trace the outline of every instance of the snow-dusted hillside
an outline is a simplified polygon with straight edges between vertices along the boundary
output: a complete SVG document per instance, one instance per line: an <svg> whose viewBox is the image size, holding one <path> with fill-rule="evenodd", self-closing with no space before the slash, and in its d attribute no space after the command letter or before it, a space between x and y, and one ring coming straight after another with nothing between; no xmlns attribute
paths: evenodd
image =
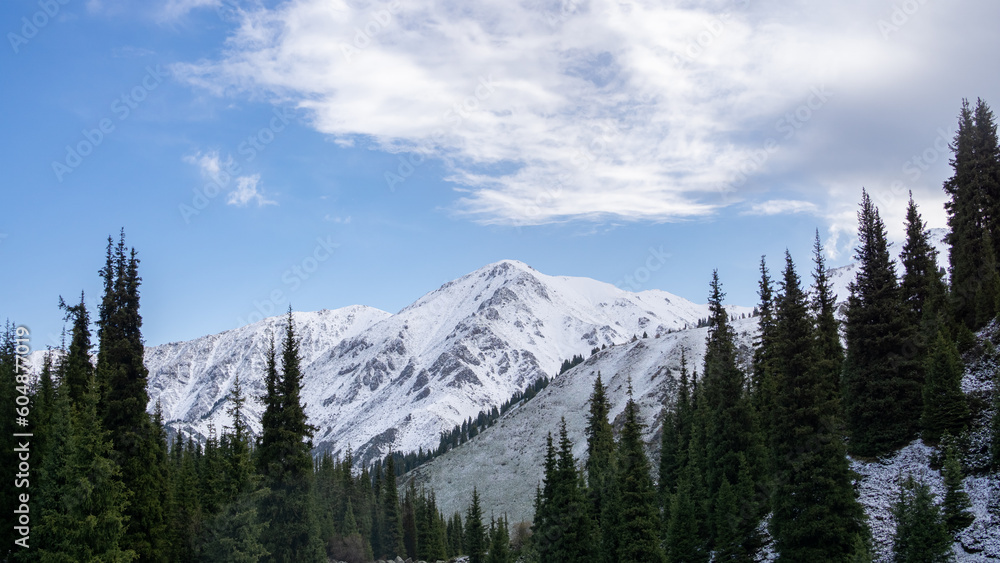
<svg viewBox="0 0 1000 563"><path fill-rule="evenodd" d="M439 434L489 406L495 406L543 375L553 376L563 360L575 354L588 354L592 347L626 342L634 335L655 335L692 326L708 314L708 308L659 290L631 293L592 279L547 276L518 261L506 260L484 267L428 293L395 315L364 307L296 314L299 335L303 338L303 397L311 423L319 428L314 438L315 446L343 453L350 446L360 462L389 452L436 447ZM146 349L146 364L150 371L150 409L159 399L170 427L205 436L211 423L218 429L227 424L226 397L236 373L240 373L250 393L262 393L263 359L269 335L283 326L283 318L277 317L221 334ZM260 404L247 402L254 419L260 415ZM749 314L750 308L731 307L733 315Z"/></svg>
<svg viewBox="0 0 1000 563"><path fill-rule="evenodd" d="M686 349L690 369L700 369L704 356L707 328L683 331L615 346L602 351L560 376L532 400L511 410L493 426L465 444L408 473L401 482L401 489L412 479L418 487L434 488L440 508L447 514L465 509L470 501L473 484L477 487L483 503L498 514L506 513L512 522L532 519L535 488L542 480L546 436L551 431L556 436L561 418L565 417L569 436L574 444L574 456L581 460L585 458L586 444L584 435L589 398L599 371L608 390L608 397L612 406L610 415L618 430L627 399L627 382L631 378L634 395L646 425L644 436L647 443L658 451L662 408L675 397L679 379L681 350ZM756 318L733 321L744 362L750 362L750 345L757 329Z"/></svg>
<svg viewBox="0 0 1000 563"><path fill-rule="evenodd" d="M854 262L844 266L830 269L829 274L833 289L833 293L837 296L838 303L846 302L850 293L848 287L857 275L858 263ZM949 230L944 228L930 229L930 243L938 251L937 262L939 268L944 268L947 273L950 248L944 240ZM899 259L899 254L902 250L902 244L896 244L890 249L895 259L897 276L902 276L903 268Z"/></svg>

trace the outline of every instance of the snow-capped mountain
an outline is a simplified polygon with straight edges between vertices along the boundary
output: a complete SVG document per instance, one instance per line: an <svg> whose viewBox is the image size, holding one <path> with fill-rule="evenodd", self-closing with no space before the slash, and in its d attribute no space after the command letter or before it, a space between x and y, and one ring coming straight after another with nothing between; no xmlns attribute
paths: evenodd
<svg viewBox="0 0 1000 563"><path fill-rule="evenodd" d="M692 326L708 315L707 307L659 290L632 293L592 279L544 275L520 262L507 259L480 269L432 291L394 315L362 306L294 315L296 328L302 340L303 399L310 422L318 428L313 444L336 453L352 449L360 463L394 450L403 452L437 446L439 434L487 407L496 406L543 375L554 376L562 360L606 344L623 343L645 332L651 337ZM280 340L284 317L276 317L221 334L146 349L151 410L159 400L169 427L204 436L212 425L217 431L228 424L227 395L238 372L249 395L263 393L264 353L272 333ZM248 402L253 428L257 430L261 404ZM749 314L749 308L730 307L732 315Z"/></svg>

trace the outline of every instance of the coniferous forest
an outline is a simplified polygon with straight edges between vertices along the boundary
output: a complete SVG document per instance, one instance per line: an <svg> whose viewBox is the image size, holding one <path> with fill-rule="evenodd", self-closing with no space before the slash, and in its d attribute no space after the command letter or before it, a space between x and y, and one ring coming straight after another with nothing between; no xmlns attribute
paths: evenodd
<svg viewBox="0 0 1000 563"><path fill-rule="evenodd" d="M87 309L85 298L57 301L67 327L63 346L27 375L19 347L19 328L8 321L0 343L0 410L20 416L3 419L3 467L30 462L30 500L20 477L3 479L2 511L18 520L3 528L2 560L25 562L366 562L399 558L434 562L465 556L470 563L637 563L733 561L870 562L887 548L896 562L949 561L955 536L974 522L962 478L1000 471L1000 377L993 375L993 405L969 400L961 385L967 363L997 354L986 335L1000 314L1000 196L1000 147L994 113L981 101L962 103L952 150L953 175L945 184L949 256L938 256L917 203L909 197L901 254L893 250L875 197L863 188L857 214L857 273L846 296L834 295L818 230L808 267L787 253L777 263L760 258L755 344L750 362L741 361L721 279L713 271L708 288L707 340L703 361L693 366L683 354L675 393L664 404L658 445L644 442L644 421L629 386L625 411L613 421L607 387L598 373L586 415L586 456L576 458L565 420L548 434L532 522L516 523L484 504L476 487L467 491L467 510L445 514L434 492L399 480L405 472L473 440L518 404L529 401L549 384L548 378L532 382L509 399L441 434L437 451L394 452L370 464L359 464L352 456L314 455L312 427L303 406L300 343L291 310L266 352L265 394L251 396L237 380L228 397L228 423L202 440L167 430L159 405L149 408L140 305L140 253L126 245L125 233L107 239L106 258L98 272L104 289L96 312ZM919 439L936 451L946 493L937 496L921 475L900 475L892 511L895 529L891 546L877 546L858 493L851 460L878 460ZM246 404L262 403L261 433L251 433ZM989 427L986 445L969 438L975 424ZM585 361L582 355L563 361L562 373Z"/></svg>

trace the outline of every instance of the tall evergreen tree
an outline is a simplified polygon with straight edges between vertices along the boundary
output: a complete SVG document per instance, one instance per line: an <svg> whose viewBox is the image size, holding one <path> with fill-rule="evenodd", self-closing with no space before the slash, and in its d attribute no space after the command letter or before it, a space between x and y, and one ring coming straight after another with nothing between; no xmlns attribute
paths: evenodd
<svg viewBox="0 0 1000 563"><path fill-rule="evenodd" d="M973 111L967 100L963 100L959 120L959 127L951 147L953 152L951 163L954 171L953 176L945 182L944 189L951 199L945 204L949 217L950 232L947 239L951 247L950 257L953 307L955 318L967 328L975 329L991 319L997 308L997 299L1000 295L1000 281L997 276L998 250L995 242L1000 236L1000 150L998 146L996 125L992 112L981 98Z"/></svg>
<svg viewBox="0 0 1000 563"><path fill-rule="evenodd" d="M505 517L501 517L491 526L490 545L489 552L486 559L486 563L513 563L513 558L510 549L510 538L508 528L509 525Z"/></svg>
<svg viewBox="0 0 1000 563"><path fill-rule="evenodd" d="M90 355L92 346L91 339L89 314L86 308L83 292L79 305L68 306L60 297L59 307L66 311L66 320L72 323L71 339L68 351L61 362L61 370L65 383L64 388L74 404L79 402L87 391L89 383L94 375L94 369Z"/></svg>
<svg viewBox="0 0 1000 563"><path fill-rule="evenodd" d="M265 485L271 490L261 504L261 516L271 524L264 532L263 544L275 562L296 562L325 561L325 555L320 537L312 493L313 479L313 467L311 438L313 429L308 423L300 397L301 383L299 344L296 334L292 314L289 307L282 348L282 373L278 376L274 360L274 353L269 351L266 384L268 395L264 398L265 412L272 427L263 429L258 462Z"/></svg>
<svg viewBox="0 0 1000 563"><path fill-rule="evenodd" d="M957 436L969 421L969 410L965 395L961 389L962 367L961 360L954 342L947 338L941 329L930 349L925 366L926 381L923 390L924 402L921 421L923 439L930 443L937 443L946 432Z"/></svg>
<svg viewBox="0 0 1000 563"><path fill-rule="evenodd" d="M589 411L586 430L588 455L585 465L590 503L590 521L600 533L598 541L602 560L606 563L612 563L615 552L612 522L602 522L602 514L606 511L612 510L612 506L607 506L614 473L614 459L615 447L613 429L609 421L610 406L600 373L599 372L589 402Z"/></svg>
<svg viewBox="0 0 1000 563"><path fill-rule="evenodd" d="M946 529L944 520L939 506L934 503L934 496L927 484L915 481L911 475L902 483L899 496L893 507L893 512L896 522L896 531L893 539L894 563L944 563L952 560L951 548L952 540Z"/></svg>
<svg viewBox="0 0 1000 563"><path fill-rule="evenodd" d="M466 518L464 544L466 553L469 557L469 563L485 563L486 554L488 550L486 532L482 520L482 512L479 495L477 490L474 486L472 501L468 509Z"/></svg>
<svg viewBox="0 0 1000 563"><path fill-rule="evenodd" d="M618 561L622 563L634 563L661 562L665 563L666 559L659 541L661 526L651 475L651 468L645 453L642 438L642 423L639 417L638 407L632 396L631 382L629 382L629 397L624 414L625 418L617 454L617 483L620 497L621 517L619 528L619 538Z"/></svg>
<svg viewBox="0 0 1000 563"><path fill-rule="evenodd" d="M773 352L774 330L774 302L773 285L766 262L766 258L762 255L760 265L761 278L758 284L758 294L760 301L758 307L758 322L759 332L755 344L753 360L753 383L752 387L755 408L759 414L765 435L769 434L769 430L765 427L770 423L766 414L772 408L771 401L773 393L773 383L770 379Z"/></svg>
<svg viewBox="0 0 1000 563"><path fill-rule="evenodd" d="M930 233L918 210L911 192L906 215L906 238L900 256L904 271L900 287L901 300L905 309L910 315L909 323L923 327L916 342L921 361L925 356L927 347L934 339L938 330L942 325L946 304L946 286L943 279L943 273L939 268L937 262L937 251L930 241Z"/></svg>
<svg viewBox="0 0 1000 563"><path fill-rule="evenodd" d="M126 528L125 510L128 503L128 494L120 479L120 470L110 457L112 452L107 433L101 429L97 408L97 395L86 386L74 405L71 401L68 391L57 396L48 451L40 470L41 520L35 529L39 558L43 561L94 561L127 562L138 558L134 551L123 547Z"/></svg>
<svg viewBox="0 0 1000 563"><path fill-rule="evenodd" d="M123 231L116 246L109 236L105 267L100 270L106 290L101 303L98 324L99 347L96 374L100 395L99 410L103 417L105 429L109 430L114 452L113 459L121 468L123 482L132 497L127 509L128 525L124 547L135 551L142 562L160 562L166 560L164 540L166 536L164 507L167 499L166 480L166 460L163 454L164 448L146 410L149 401L146 387L148 372L143 363L144 347L141 331L142 319L139 310L139 289L141 278L138 273L139 260L134 247L127 254Z"/></svg>
<svg viewBox="0 0 1000 563"><path fill-rule="evenodd" d="M847 352L843 377L843 393L846 421L850 436L849 449L855 455L874 456L886 453L915 437L922 405L921 389L923 382L914 356L907 348L915 329L908 322L901 303L894 264L890 258L885 227L867 192L863 190L859 222L859 246L856 250L859 263L857 277L850 285L846 324Z"/></svg>
<svg viewBox="0 0 1000 563"><path fill-rule="evenodd" d="M746 463L751 478L755 483L759 480L764 456L764 446L758 420L748 396L746 377L737 364L735 334L729 323L729 316L723 304L724 294L717 274L714 270L710 287L709 306L710 310L709 327L700 393L704 396L705 446L705 458L712 461L707 465L706 480L707 499L716 499L723 482L728 481L731 485L740 481L741 466ZM757 531L763 510L762 504L754 497L739 499L740 507L737 526L744 541L744 552L753 558L762 548L761 539Z"/></svg>
<svg viewBox="0 0 1000 563"><path fill-rule="evenodd" d="M392 557L401 555L405 553L403 542L402 516L397 490L394 457L390 451L386 461L384 482L382 486L382 495L383 527L380 542L385 556Z"/></svg>
<svg viewBox="0 0 1000 563"><path fill-rule="evenodd" d="M948 532L952 534L956 533L972 524L974 517L970 512L971 504L968 494L964 490L962 470L956 447L951 443L945 449L944 465L942 469L945 491L942 508L945 526Z"/></svg>
<svg viewBox="0 0 1000 563"><path fill-rule="evenodd" d="M838 410L833 389L835 383L821 361L820 346L824 343L808 314L808 304L790 255L786 253L786 265L775 315L775 398L771 424L774 471L771 529L781 561L852 561L857 539L867 540L864 511L855 499L845 448L841 440L837 422Z"/></svg>

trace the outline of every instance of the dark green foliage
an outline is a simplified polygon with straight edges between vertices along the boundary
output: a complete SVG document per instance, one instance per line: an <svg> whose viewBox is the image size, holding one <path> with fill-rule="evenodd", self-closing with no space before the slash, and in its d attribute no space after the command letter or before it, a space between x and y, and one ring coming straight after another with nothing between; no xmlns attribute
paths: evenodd
<svg viewBox="0 0 1000 563"><path fill-rule="evenodd" d="M765 437L769 434L769 421L765 413L769 412L772 407L773 383L771 379L773 351L774 345L774 303L773 286L764 256L762 255L760 265L761 278L758 284L758 295L761 301L757 307L757 312L759 331L753 357L753 380L752 384L754 405L759 414Z"/></svg>
<svg viewBox="0 0 1000 563"><path fill-rule="evenodd" d="M942 473L945 489L945 494L942 505L945 527L949 533L953 534L971 525L975 517L968 511L971 507L971 502L968 495L964 490L962 470L957 450L954 445L950 444L945 449L945 458Z"/></svg>
<svg viewBox="0 0 1000 563"><path fill-rule="evenodd" d="M585 465L588 486L587 491L590 503L590 519L596 530L603 530L602 514L607 510L613 510L607 505L613 484L615 447L613 429L608 419L610 406L600 373L599 372L590 398L586 429L587 441L587 458ZM599 550L609 557L615 553L613 545L602 546L613 541L610 533L606 534L602 532L597 541ZM613 527L609 521L609 527Z"/></svg>
<svg viewBox="0 0 1000 563"><path fill-rule="evenodd" d="M929 343L933 342L939 329L944 326L946 309L946 286L943 279L943 271L939 269L937 262L937 251L931 244L929 231L918 210L911 193L908 205L906 219L906 238L900 256L904 271L900 287L901 300L905 309L909 314L909 324L922 326L915 344L919 357L923 358Z"/></svg>
<svg viewBox="0 0 1000 563"><path fill-rule="evenodd" d="M843 377L843 401L850 441L848 447L852 454L864 456L882 455L915 438L922 406L921 390L923 383L917 357L909 347L916 328L908 324L897 284L894 264L890 259L885 227L867 192L863 190L859 222L859 245L856 249L859 266L856 279L850 284L851 294L848 300L846 328L847 353Z"/></svg>
<svg viewBox="0 0 1000 563"><path fill-rule="evenodd" d="M112 450L108 434L101 429L94 380L92 376L84 385L75 401L71 401L68 389L60 389L56 396L45 455L39 472L38 501L35 507L41 517L32 531L39 561L103 561L121 563L137 559L135 551L124 547L126 528L126 508L128 504L128 493L120 477L120 469L111 458Z"/></svg>
<svg viewBox="0 0 1000 563"><path fill-rule="evenodd" d="M69 307L60 297L59 307L66 311L66 320L72 323L70 346L65 357L61 361L60 370L64 384L63 387L74 404L80 401L87 391L89 383L94 375L94 369L90 356L92 346L91 339L89 314L86 308L82 292L80 303Z"/></svg>
<svg viewBox="0 0 1000 563"><path fill-rule="evenodd" d="M405 549L403 542L402 518L396 483L395 463L390 455L387 462L382 488L382 505L383 515L380 544L384 555L389 558L405 554Z"/></svg>
<svg viewBox="0 0 1000 563"><path fill-rule="evenodd" d="M945 433L959 435L969 420L969 410L965 395L960 388L963 369L956 345L940 331L929 350L925 366L926 382L923 389L924 404L921 422L923 439L930 443L937 443Z"/></svg>
<svg viewBox="0 0 1000 563"><path fill-rule="evenodd" d="M944 183L944 189L950 198L946 205L951 230L949 236L953 311L957 321L968 328L975 329L991 319L996 311L999 288L996 268L998 261L995 242L1000 234L1000 152L998 148L996 124L990 108L980 99L973 110L966 99L962 101L958 130L951 146L953 153L951 163L954 171L952 177Z"/></svg>
<svg viewBox="0 0 1000 563"><path fill-rule="evenodd" d="M268 353L268 372L266 378L265 414L262 418L263 431L258 451L258 465L264 485L271 490L263 499L260 506L260 517L271 525L264 531L262 542L274 561L285 562L321 561L325 560L312 493L313 479L313 464L311 454L311 436L314 429L307 423L304 407L300 402L301 379L298 342L290 308L283 341L282 360L282 374L278 375L273 344Z"/></svg>
<svg viewBox="0 0 1000 563"><path fill-rule="evenodd" d="M502 517L491 524L490 537L490 545L489 552L486 559L486 563L513 563L513 558L510 549L509 523L505 517Z"/></svg>
<svg viewBox="0 0 1000 563"><path fill-rule="evenodd" d="M683 471L678 482L676 493L672 496L666 535L667 557L671 562L700 563L707 562L709 557L704 536L704 506L697 493L700 488L692 483L701 478L688 467Z"/></svg>
<svg viewBox="0 0 1000 563"><path fill-rule="evenodd" d="M109 236L105 267L100 270L105 290L100 307L98 326L99 347L96 374L99 391L99 412L103 417L104 428L109 431L114 453L113 460L120 466L122 479L131 496L127 511L128 525L124 548L135 550L143 562L166 561L166 535L164 506L167 500L166 462L159 432L152 423L146 409L149 401L146 388L148 373L143 363L144 347L141 332L142 320L139 310L139 287L142 279L138 274L138 260L135 248L127 253L123 232L116 246Z"/></svg>
<svg viewBox="0 0 1000 563"><path fill-rule="evenodd" d="M465 529L464 544L466 553L469 557L469 563L485 563L485 559L488 547L486 533L482 520L482 510L480 505L480 501L477 489L474 486L472 501L467 511Z"/></svg>
<svg viewBox="0 0 1000 563"><path fill-rule="evenodd" d="M587 499L582 476L577 469L572 453L572 445L563 419L560 426L559 446L557 451L549 438L546 455L544 486L537 510L535 524L536 548L541 560L556 563L568 563L592 556L595 550L591 520L591 505Z"/></svg>
<svg viewBox="0 0 1000 563"><path fill-rule="evenodd" d="M257 508L260 501L267 493L267 489L244 495L227 505L207 524L204 536L204 546L202 550L202 560L207 562L252 563L265 560L269 554L260 541L267 524L260 521Z"/></svg>
<svg viewBox="0 0 1000 563"><path fill-rule="evenodd" d="M624 563L666 562L665 556L659 542L661 526L654 488L651 477L651 469L642 440L642 423L639 417L638 407L632 397L629 383L629 397L624 414L625 419L618 448L616 477L621 515L618 531L619 536L618 561ZM579 561L582 559L570 559L569 561Z"/></svg>
<svg viewBox="0 0 1000 563"><path fill-rule="evenodd" d="M771 530L776 549L782 561L850 561L857 539L868 537L863 509L855 499L845 448L838 430L838 410L829 369L830 362L821 362L821 353L836 353L826 346L808 313L808 304L790 255L786 254L786 264L775 314L774 407L771 416L773 464L773 488Z"/></svg>
<svg viewBox="0 0 1000 563"><path fill-rule="evenodd" d="M893 512L896 522L896 531L893 541L894 563L928 563L947 562L952 560L951 548L952 540L946 529L944 519L940 509L934 502L934 497L928 485L916 481L910 475L901 485L900 494L893 508Z"/></svg>
<svg viewBox="0 0 1000 563"><path fill-rule="evenodd" d="M729 323L729 317L723 305L724 294L716 270L712 278L709 302L711 315L700 391L704 400L704 457L711 462L706 465L706 498L710 503L717 499L722 482L738 483L742 467L745 463L754 482L759 479L764 457L763 437L759 429L759 422L747 392L746 376L738 366L733 330ZM739 500L743 504L737 513L739 521L736 525L744 542L744 551L752 558L762 547L757 531L763 512L763 504L752 497Z"/></svg>

